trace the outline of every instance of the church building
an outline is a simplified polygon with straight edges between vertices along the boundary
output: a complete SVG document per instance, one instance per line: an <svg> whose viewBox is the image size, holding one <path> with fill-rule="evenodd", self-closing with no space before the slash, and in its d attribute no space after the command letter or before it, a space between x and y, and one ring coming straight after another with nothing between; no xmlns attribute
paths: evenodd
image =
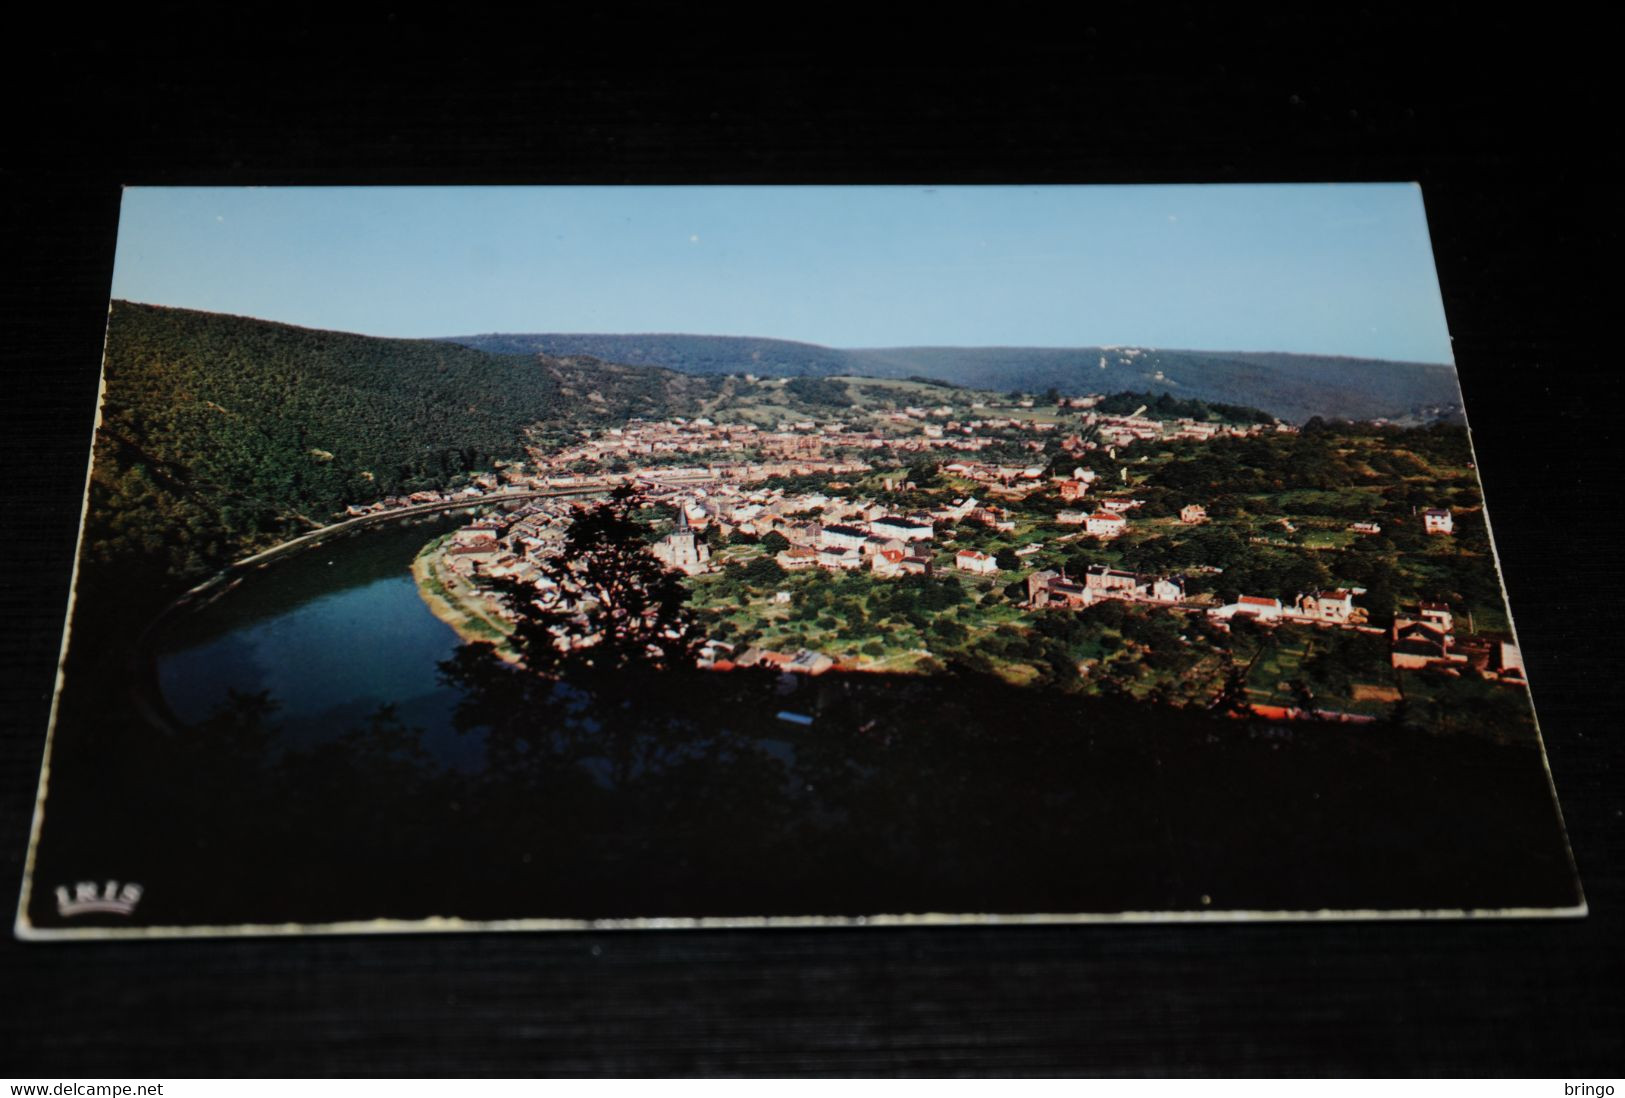
<svg viewBox="0 0 1625 1098"><path fill-rule="evenodd" d="M689 575L696 575L709 571L710 549L706 544L698 539L688 520L686 507L679 503L677 525L673 532L656 542L652 548L654 555L669 569L682 571Z"/></svg>

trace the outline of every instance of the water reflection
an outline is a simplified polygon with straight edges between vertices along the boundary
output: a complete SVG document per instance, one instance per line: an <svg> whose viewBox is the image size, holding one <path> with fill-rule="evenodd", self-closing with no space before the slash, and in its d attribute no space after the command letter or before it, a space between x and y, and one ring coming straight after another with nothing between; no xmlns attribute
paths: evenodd
<svg viewBox="0 0 1625 1098"><path fill-rule="evenodd" d="M455 632L432 615L419 596L408 567L420 547L459 520L444 518L367 532L308 551L254 573L215 602L181 618L164 633L156 667L159 687L171 711L181 722L197 726L233 709L237 696L262 696L274 702L279 749L309 748L367 725L384 706L395 720L421 731L425 752L440 765L471 771L484 767L483 738L478 729L454 724L460 693L440 680L436 669L461 643Z"/></svg>

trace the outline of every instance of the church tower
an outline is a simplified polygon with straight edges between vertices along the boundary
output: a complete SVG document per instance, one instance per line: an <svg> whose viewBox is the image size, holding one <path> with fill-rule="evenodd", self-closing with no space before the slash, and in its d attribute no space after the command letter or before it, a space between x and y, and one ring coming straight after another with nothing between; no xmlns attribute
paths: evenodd
<svg viewBox="0 0 1625 1098"><path fill-rule="evenodd" d="M709 547L699 540L688 519L686 505L679 503L676 528L653 546L654 553L667 567L693 575L709 570Z"/></svg>
<svg viewBox="0 0 1625 1098"><path fill-rule="evenodd" d="M696 551L696 536L688 520L686 505L680 503L678 507L677 525L671 537L673 555L681 565L697 561L698 555Z"/></svg>

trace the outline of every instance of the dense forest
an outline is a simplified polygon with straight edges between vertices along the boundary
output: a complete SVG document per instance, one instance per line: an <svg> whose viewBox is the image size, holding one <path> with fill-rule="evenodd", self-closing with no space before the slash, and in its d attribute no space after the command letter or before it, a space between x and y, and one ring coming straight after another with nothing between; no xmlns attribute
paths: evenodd
<svg viewBox="0 0 1625 1098"><path fill-rule="evenodd" d="M772 339L662 334L658 335L492 334L454 338L462 345L499 353L585 354L612 361L660 366L695 375L746 373L767 377L843 375L941 381L979 389L1040 393L1052 388L1064 395L1132 390L1254 406L1290 422L1302 422L1313 416L1359 420L1382 418L1421 424L1460 416L1460 396L1453 366L1299 354L1136 349L1132 348L929 347L839 349Z"/></svg>
<svg viewBox="0 0 1625 1098"><path fill-rule="evenodd" d="M681 402L704 396L717 382L663 371L533 355L501 356L441 342L384 339L308 329L230 316L115 301L109 321L104 394L84 547L82 583L167 590L198 580L244 552L327 522L347 504L416 490L449 486L504 459L519 459L527 427L620 422L635 414L664 415Z"/></svg>
<svg viewBox="0 0 1625 1098"><path fill-rule="evenodd" d="M807 377L798 377L788 381L785 386L789 395L804 404L827 408L840 408L851 407L854 402L846 386L837 380Z"/></svg>

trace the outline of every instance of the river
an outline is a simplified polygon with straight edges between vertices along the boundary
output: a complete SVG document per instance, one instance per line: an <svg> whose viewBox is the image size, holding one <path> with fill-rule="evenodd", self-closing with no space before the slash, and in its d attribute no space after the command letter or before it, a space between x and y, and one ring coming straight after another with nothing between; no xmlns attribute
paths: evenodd
<svg viewBox="0 0 1625 1098"><path fill-rule="evenodd" d="M422 729L422 746L443 766L470 771L484 767L483 737L457 731L451 718L462 693L439 682L437 667L462 643L456 633L427 609L410 575L411 560L428 541L467 520L465 516L441 515L368 528L292 555L252 572L234 589L170 624L159 639L157 666L159 686L172 712L185 723L201 722L239 695L265 694L273 704L284 747L306 747L363 727L385 705L408 727Z"/></svg>

